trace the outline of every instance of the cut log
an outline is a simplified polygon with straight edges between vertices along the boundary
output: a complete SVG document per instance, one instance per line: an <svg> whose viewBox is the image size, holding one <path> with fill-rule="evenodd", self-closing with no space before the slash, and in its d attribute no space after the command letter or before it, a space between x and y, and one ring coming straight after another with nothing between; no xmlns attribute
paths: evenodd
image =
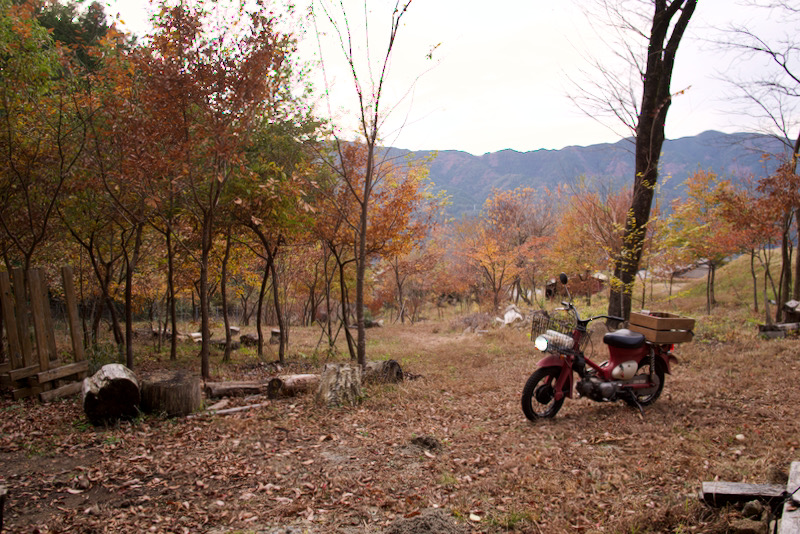
<svg viewBox="0 0 800 534"><path fill-rule="evenodd" d="M320 382L320 375L312 374L299 374L295 375L291 375L276 377L270 380L267 389L268 398L273 399L283 397L290 397L309 392L317 387Z"/></svg>
<svg viewBox="0 0 800 534"><path fill-rule="evenodd" d="M361 366L357 364L326 364L322 374L320 384L315 397L317 403L328 406L355 405L362 399L361 382L362 377Z"/></svg>
<svg viewBox="0 0 800 534"><path fill-rule="evenodd" d="M700 496L703 501L712 506L716 506L720 507L729 504L741 504L749 501L756 500L772 504L776 504L782 500L785 487L781 485L736 483L730 482L703 482Z"/></svg>
<svg viewBox="0 0 800 534"><path fill-rule="evenodd" d="M392 359L388 360L367 362L364 371L364 383L395 383L403 380L403 372L401 366L397 361Z"/></svg>
<svg viewBox="0 0 800 534"><path fill-rule="evenodd" d="M262 394L267 390L267 384L259 382L206 382L205 387L206 398L218 398L226 396L231 397L237 397Z"/></svg>
<svg viewBox="0 0 800 534"><path fill-rule="evenodd" d="M270 338L269 343L272 344L280 344L281 333L280 329L272 329Z"/></svg>
<svg viewBox="0 0 800 534"><path fill-rule="evenodd" d="M202 387L200 378L183 371L165 371L142 380L141 391L141 410L147 413L163 413L169 416L183 416L198 410L202 407Z"/></svg>
<svg viewBox="0 0 800 534"><path fill-rule="evenodd" d="M84 379L81 390L83 409L89 421L96 425L101 425L111 423L121 419L135 417L139 412L140 393L138 380L132 371L123 365L119 364L107 364L91 377Z"/></svg>
<svg viewBox="0 0 800 534"><path fill-rule="evenodd" d="M205 411L210 412L212 412L220 410L226 408L230 403L229 399L224 399L208 407Z"/></svg>

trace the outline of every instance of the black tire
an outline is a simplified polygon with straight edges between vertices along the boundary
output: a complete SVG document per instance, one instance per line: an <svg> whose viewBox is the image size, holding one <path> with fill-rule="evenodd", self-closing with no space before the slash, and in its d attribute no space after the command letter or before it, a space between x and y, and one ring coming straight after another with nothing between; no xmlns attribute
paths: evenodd
<svg viewBox="0 0 800 534"><path fill-rule="evenodd" d="M563 404L565 397L555 401L554 388L555 384L561 372L561 367L553 366L537 369L528 379L523 389L521 401L522 405L522 411L529 420L534 422L541 418L551 418L555 416Z"/></svg>
<svg viewBox="0 0 800 534"><path fill-rule="evenodd" d="M656 361L655 376L657 384L653 388L632 390L639 405L643 407L651 405L660 397L665 381L665 370L663 362L657 358ZM636 375L650 375L650 357L645 357L640 364ZM629 397L624 395L622 398L629 406L637 407L637 404Z"/></svg>

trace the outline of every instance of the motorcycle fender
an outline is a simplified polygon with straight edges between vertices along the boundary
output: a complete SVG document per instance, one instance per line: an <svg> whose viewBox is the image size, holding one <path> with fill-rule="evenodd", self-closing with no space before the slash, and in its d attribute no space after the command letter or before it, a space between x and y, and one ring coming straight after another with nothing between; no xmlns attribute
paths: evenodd
<svg viewBox="0 0 800 534"><path fill-rule="evenodd" d="M671 374L671 368L672 364L678 364L679 360L671 353L663 353L658 355L659 357L665 365L666 371L667 374Z"/></svg>
<svg viewBox="0 0 800 534"><path fill-rule="evenodd" d="M564 373L563 369L565 366L565 362L563 358L556 354L550 354L538 362L537 367L562 367L562 376L558 377L560 382ZM573 373L570 367L569 369L566 378L562 384L568 385L566 397L572 398L574 386L573 381Z"/></svg>

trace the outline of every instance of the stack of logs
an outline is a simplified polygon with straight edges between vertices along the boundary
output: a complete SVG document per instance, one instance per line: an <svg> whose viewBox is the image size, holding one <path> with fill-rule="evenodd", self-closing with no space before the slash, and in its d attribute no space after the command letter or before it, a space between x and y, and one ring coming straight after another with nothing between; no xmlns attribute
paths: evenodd
<svg viewBox="0 0 800 534"><path fill-rule="evenodd" d="M132 371L120 364L109 364L83 382L82 394L84 411L91 422L97 425L109 424L119 419L129 419L135 417L139 412L163 414L169 416L183 416L198 411L203 405L202 387L200 379L183 371L162 372L139 381ZM361 398L362 370L360 366L348 364L327 364L321 375L313 374L299 374L276 376L266 383L258 382L207 382L204 387L207 398L265 395L270 399L291 397L315 391L317 403L331 406L336 405L357 404ZM363 381L377 383L402 381L404 377L401 367L395 360L368 362L363 373ZM260 404L223 410L218 403L210 408L207 413L224 414L259 407L265 404Z"/></svg>

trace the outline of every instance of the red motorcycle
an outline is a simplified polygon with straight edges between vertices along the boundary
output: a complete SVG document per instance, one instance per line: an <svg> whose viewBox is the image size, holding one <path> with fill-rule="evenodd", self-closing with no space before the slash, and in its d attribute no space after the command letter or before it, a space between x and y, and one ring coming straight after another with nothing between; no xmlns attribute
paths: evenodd
<svg viewBox="0 0 800 534"><path fill-rule="evenodd" d="M598 365L585 355L584 351L590 337L587 326L596 319L608 319L621 323L623 318L604 315L581 319L568 293L571 302L561 302L564 307L556 311L567 311L572 316L570 321L561 320L539 311L534 317L531 336L537 349L548 354L538 364L537 369L527 380L522 393L522 409L526 417L532 421L555 416L567 397L573 398L573 390L577 390L579 395L600 402L621 400L643 412L642 407L650 405L656 401L662 392L666 374L670 374L670 364L678 361L671 352L673 345L652 343L646 340L644 335L627 329L622 329L604 334L603 341L609 348L609 360ZM566 288L567 276L562 272L559 279ZM574 373L580 378L574 383Z"/></svg>

